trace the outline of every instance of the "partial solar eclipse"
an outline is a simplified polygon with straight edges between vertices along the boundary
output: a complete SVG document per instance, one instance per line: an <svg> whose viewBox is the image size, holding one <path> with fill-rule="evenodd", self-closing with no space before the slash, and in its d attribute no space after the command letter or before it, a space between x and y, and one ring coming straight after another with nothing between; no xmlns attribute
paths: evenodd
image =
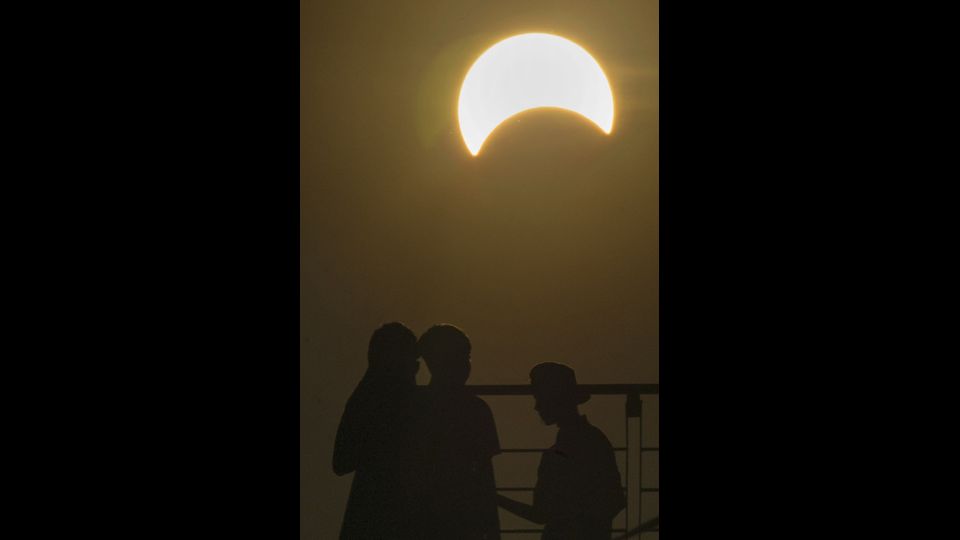
<svg viewBox="0 0 960 540"><path fill-rule="evenodd" d="M530 33L511 37L499 42L488 49L477 59L466 75L459 94L458 111L460 130L469 151L476 157L488 137L503 121L516 114L533 108L550 107L565 109L579 114L591 121L608 135L613 129L613 95L608 81L598 62L580 46L559 36L541 33Z"/></svg>

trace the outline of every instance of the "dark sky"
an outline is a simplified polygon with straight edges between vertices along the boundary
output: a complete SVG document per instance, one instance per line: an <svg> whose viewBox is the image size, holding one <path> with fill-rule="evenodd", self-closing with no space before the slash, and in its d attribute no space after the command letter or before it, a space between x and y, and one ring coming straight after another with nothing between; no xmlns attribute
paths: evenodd
<svg viewBox="0 0 960 540"><path fill-rule="evenodd" d="M399 320L419 334L433 324L447 322L462 327L473 340L473 384L525 384L530 367L541 361L560 361L576 369L580 383L658 383L658 1L432 1L344 2L301 0L300 170L301 175L301 538L336 538L351 477L336 478L330 467L333 439L343 405L365 368L366 346L372 331L384 322ZM460 137L456 116L458 88L475 57L501 39L524 32L549 32L583 45L602 66L612 85L615 104L614 130L609 137L575 113L544 109L517 115L494 131L477 158L470 155ZM531 400L511 398L513 402L492 403L503 446L516 446L520 437L532 444L549 442L554 431L537 423ZM583 410L614 439L622 436L622 403L597 397ZM495 460L498 476L509 467ZM429 379L424 365L419 382ZM601 416L617 416L604 425Z"/></svg>

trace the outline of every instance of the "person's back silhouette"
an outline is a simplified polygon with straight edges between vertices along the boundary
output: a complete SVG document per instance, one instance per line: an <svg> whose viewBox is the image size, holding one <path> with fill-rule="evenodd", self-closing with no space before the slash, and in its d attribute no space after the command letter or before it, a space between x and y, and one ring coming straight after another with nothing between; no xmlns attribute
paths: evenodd
<svg viewBox="0 0 960 540"><path fill-rule="evenodd" d="M491 458L501 451L492 412L483 400L467 392L464 386L470 372L471 343L462 331L451 325L438 325L429 329L419 340L419 350L431 374L430 384L420 393L417 410L418 423L419 473L415 479L419 509L416 516L417 538L429 540L487 540L500 538L494 478Z"/></svg>
<svg viewBox="0 0 960 540"><path fill-rule="evenodd" d="M404 532L411 506L410 493L405 481L410 469L413 417L413 398L416 387L415 377L419 367L415 333L401 323L389 323L376 330L371 338L368 351L368 369L347 403L337 432L333 457L333 470L338 475L355 472L339 538L345 540L363 539L412 538Z"/></svg>
<svg viewBox="0 0 960 540"><path fill-rule="evenodd" d="M553 363L542 363L533 368L530 375L535 401L535 408L547 425L555 424L559 427L555 444L542 454L532 506L498 495L499 506L517 515L545 526L542 536L543 540L610 540L612 520L625 506L625 500L612 446L606 436L579 414L578 405L589 400L589 395L579 390L573 370L565 365Z"/></svg>

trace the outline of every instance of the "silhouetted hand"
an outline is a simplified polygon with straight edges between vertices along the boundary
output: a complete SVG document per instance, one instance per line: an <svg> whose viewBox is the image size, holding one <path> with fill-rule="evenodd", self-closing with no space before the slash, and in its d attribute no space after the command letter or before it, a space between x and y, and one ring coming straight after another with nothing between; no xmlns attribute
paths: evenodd
<svg viewBox="0 0 960 540"><path fill-rule="evenodd" d="M498 505L502 508L522 518L537 524L545 524L546 520L540 511L533 506L508 498L499 494L497 496Z"/></svg>

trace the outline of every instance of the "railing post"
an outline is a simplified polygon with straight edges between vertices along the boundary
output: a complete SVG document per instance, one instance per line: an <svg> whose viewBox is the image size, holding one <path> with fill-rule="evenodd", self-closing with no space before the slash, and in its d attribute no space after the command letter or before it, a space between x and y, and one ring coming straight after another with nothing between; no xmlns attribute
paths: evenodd
<svg viewBox="0 0 960 540"><path fill-rule="evenodd" d="M638 419L638 445L639 449L638 468L638 508L637 515L638 525L643 523L642 513L643 497L644 491L642 477L643 479L643 422L642 407L643 401L638 399L637 417Z"/></svg>
<svg viewBox="0 0 960 540"><path fill-rule="evenodd" d="M625 519L624 529L630 531L629 511L630 501L630 492L629 488L630 476L630 432L629 428L630 422L630 398L628 394L626 406L625 423L625 473L624 477Z"/></svg>
<svg viewBox="0 0 960 540"><path fill-rule="evenodd" d="M629 484L630 480L629 469L630 452L629 423L631 418L636 418L639 420L638 435L639 443L637 471L638 469L637 506L637 517L638 523L642 523L642 507L643 487L642 482L643 460L643 447L642 443L643 437L642 406L642 400L640 400L638 393L632 392L628 392L627 397L625 411L627 430L627 438L626 491L626 529L630 531L629 512L629 508L631 501L629 495Z"/></svg>

